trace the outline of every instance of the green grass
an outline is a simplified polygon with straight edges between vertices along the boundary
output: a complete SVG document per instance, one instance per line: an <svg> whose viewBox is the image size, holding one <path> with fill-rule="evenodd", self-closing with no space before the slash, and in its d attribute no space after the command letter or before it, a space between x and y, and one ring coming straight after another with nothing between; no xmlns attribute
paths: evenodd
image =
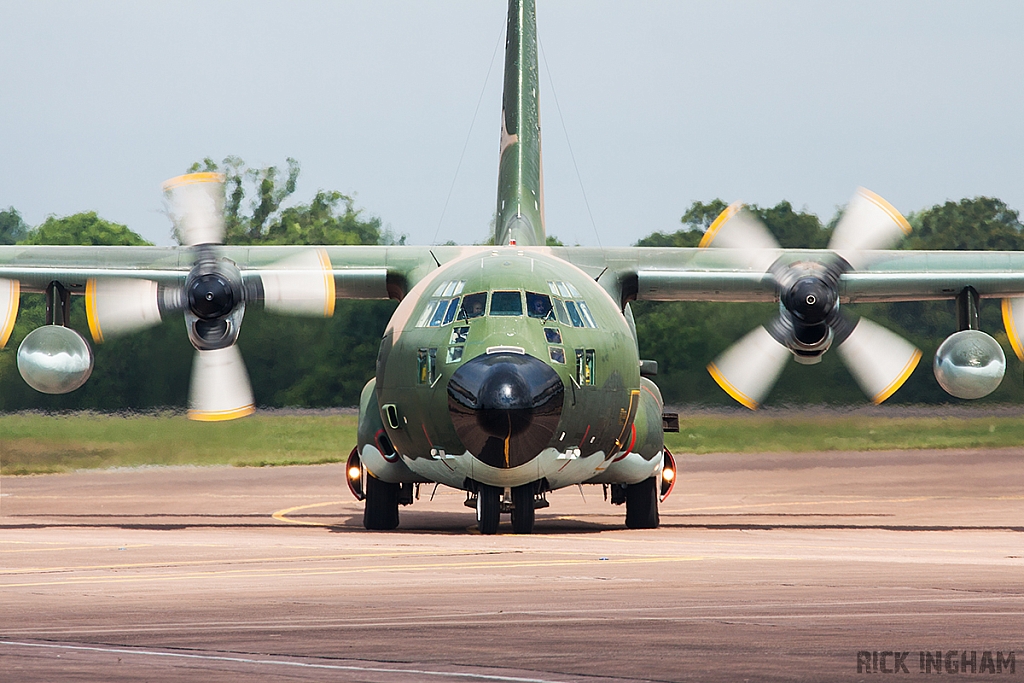
<svg viewBox="0 0 1024 683"><path fill-rule="evenodd" d="M356 416L335 414L308 415L262 414L240 420L220 423L189 422L183 415L145 415L126 417L86 413L56 416L20 413L0 416L0 471L4 474L52 473L82 469L155 465L216 465L261 466L334 462L345 460L356 442Z"/></svg>
<svg viewBox="0 0 1024 683"><path fill-rule="evenodd" d="M212 424L191 422L181 415L145 415L126 417L86 413L55 416L29 413L0 415L0 470L4 475L62 472L80 469L158 465L211 465L266 466L342 462L356 443L356 415L335 413L305 414L265 412L238 421ZM834 450L936 449L1010 447L1024 444L1024 419L1004 416L895 416L891 417L793 412L778 414L680 415L681 432L665 434L668 447L675 453L758 452L800 452Z"/></svg>
<svg viewBox="0 0 1024 683"><path fill-rule="evenodd" d="M1009 447L1024 444L1024 420L1014 417L903 417L822 415L802 416L797 413L778 416L680 416L680 432L665 434L666 445L673 453L758 452L860 451L873 450L979 448Z"/></svg>

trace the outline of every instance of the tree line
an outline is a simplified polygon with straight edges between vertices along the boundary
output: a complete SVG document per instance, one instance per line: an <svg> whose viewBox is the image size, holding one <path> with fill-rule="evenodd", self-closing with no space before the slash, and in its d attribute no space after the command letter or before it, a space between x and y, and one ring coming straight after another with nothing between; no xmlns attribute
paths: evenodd
<svg viewBox="0 0 1024 683"><path fill-rule="evenodd" d="M330 407L356 405L362 385L373 375L379 340L396 302L338 300L333 318L316 320L268 315L259 307L248 308L238 343L248 366L257 403L264 406ZM193 353L181 316L173 316L154 328L95 346L94 375L81 389L64 396L39 395L22 381L16 367L16 349L26 334L44 322L43 295L24 294L13 336L0 356L0 411L87 409L111 411L183 407L186 402ZM405 237L393 234L378 217L364 215L350 195L319 189L307 203L292 202L301 172L298 162L289 158L285 167L250 168L236 156L217 162L206 158L188 171L217 171L226 174L226 244L402 244ZM733 405L704 369L707 363L757 325L766 322L778 311L774 304L727 304L707 302L633 302L642 357L659 360L658 382L669 404ZM925 249L1024 250L1024 230L1017 212L996 198L978 197L934 206L907 216L914 230L900 248ZM851 305L852 310L901 333L923 350L923 361L903 388L888 400L892 403L937 403L957 401L941 391L929 368L936 348L957 326L952 301ZM106 221L93 212L48 218L39 226L29 227L13 207L0 212L0 244L70 244L143 246L149 243L124 225ZM856 404L866 401L836 353L827 353L819 366L788 364L765 405L821 403ZM784 201L772 207L751 206L785 248L825 248L840 214L825 221ZM640 246L693 247L726 204L715 199L693 203L681 218L681 228L673 233L653 233L636 242ZM1008 358L1007 376L999 389L983 402L1024 402L1021 368L1006 339L997 302L984 301L981 310L982 329L1000 341ZM89 339L82 299L73 298L71 325Z"/></svg>

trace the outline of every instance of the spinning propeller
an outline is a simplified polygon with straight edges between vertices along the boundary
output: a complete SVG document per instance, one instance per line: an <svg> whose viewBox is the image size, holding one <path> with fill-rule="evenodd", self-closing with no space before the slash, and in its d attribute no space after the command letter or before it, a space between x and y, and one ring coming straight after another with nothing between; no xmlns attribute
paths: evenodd
<svg viewBox="0 0 1024 683"><path fill-rule="evenodd" d="M724 352L707 367L711 375L728 394L747 407L755 410L775 383L789 356L806 365L819 362L822 354L835 343L845 364L864 392L877 404L891 396L910 376L921 357L921 352L902 337L864 318L852 320L839 310L839 283L842 275L870 262L870 250L889 248L912 229L904 217L883 198L861 187L850 202L834 232L828 248L832 252L826 261L784 261L779 245L763 223L738 203L727 208L708 229L699 246L725 248L735 267L764 271L774 282L780 305L779 315L765 326L760 326Z"/></svg>
<svg viewBox="0 0 1024 683"><path fill-rule="evenodd" d="M163 187L173 221L181 242L192 249L193 264L182 286L167 286L145 279L90 279L86 288L86 309L90 331L95 342L155 325L167 315L182 312L196 354L192 368L188 417L195 420L214 421L234 419L254 412L254 400L246 368L236 344L246 303L261 299L268 310L287 314L333 316L335 295L333 271L325 250L306 249L257 272L242 273L234 263L220 254L225 232L223 175L215 173L193 173L168 180Z"/></svg>

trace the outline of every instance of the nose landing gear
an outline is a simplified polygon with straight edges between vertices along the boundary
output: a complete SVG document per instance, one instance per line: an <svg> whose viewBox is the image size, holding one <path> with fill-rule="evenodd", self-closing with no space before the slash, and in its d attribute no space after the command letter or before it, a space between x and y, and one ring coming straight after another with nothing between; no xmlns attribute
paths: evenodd
<svg viewBox="0 0 1024 683"><path fill-rule="evenodd" d="M492 486L482 484L478 487L476 498L477 523L480 533L486 535L492 535L497 532L500 521L502 489Z"/></svg>
<svg viewBox="0 0 1024 683"><path fill-rule="evenodd" d="M497 534L502 513L510 513L513 533L518 534L529 534L533 531L535 520L535 509L549 506L542 487L545 482L540 481L508 489L477 483L475 489L470 491L465 504L476 509L478 530L485 535Z"/></svg>
<svg viewBox="0 0 1024 683"><path fill-rule="evenodd" d="M514 534L528 534L532 533L535 520L535 497L536 485L533 483L517 487L512 489L512 499L511 520Z"/></svg>

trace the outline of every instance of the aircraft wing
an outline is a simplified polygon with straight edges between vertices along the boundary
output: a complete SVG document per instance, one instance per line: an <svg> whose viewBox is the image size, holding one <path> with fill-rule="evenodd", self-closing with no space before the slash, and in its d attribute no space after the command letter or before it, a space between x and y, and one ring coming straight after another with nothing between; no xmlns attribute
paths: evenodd
<svg viewBox="0 0 1024 683"><path fill-rule="evenodd" d="M885 302L952 298L974 308L977 297L1003 298L1003 317L1014 351L1024 356L1024 280L1024 252L858 251L856 270L835 250L648 248L522 247L522 252L538 251L563 259L595 279L620 306L631 300L752 302L782 300L787 312L765 327L758 327L708 366L713 378L731 395L748 407L756 407L769 391L789 354L817 359L835 339L847 364L872 401L884 401L911 373L922 355L916 348L880 326L835 315L812 322L816 299L800 287L811 287L819 302ZM335 299L401 299L428 274L466 256L501 252L490 246L297 246L108 247L20 246L0 247L0 346L9 338L17 311L19 291L85 294L89 329L95 341L157 323L169 310L184 310L190 338L197 350L190 400L190 417L206 420L230 419L252 412L252 395L242 360L234 345L242 315L238 296L261 298L267 307L281 313L332 315ZM79 347L82 358L91 355L80 340L69 339ZM74 335L48 326L47 335ZM827 326L824 336L804 331ZM91 362L78 379L84 381L91 369Z"/></svg>
<svg viewBox="0 0 1024 683"><path fill-rule="evenodd" d="M194 249L184 247L39 246L0 246L0 278L19 281L23 292L43 292L51 282L57 281L74 293L84 293L88 279L105 278L110 279L123 278L151 280L165 286L182 285L194 264ZM335 279L336 295L340 298L388 298L387 280L390 271L396 279L416 279L417 270L437 267L427 247L345 246L317 247L326 254ZM296 255L309 252L311 247L273 246L246 247L226 246L217 248L217 256L232 261L246 278L279 269L279 264Z"/></svg>
<svg viewBox="0 0 1024 683"><path fill-rule="evenodd" d="M552 252L586 271L601 282L609 293L629 299L669 301L774 301L777 297L774 277L762 268L736 266L728 250L691 248L609 248L555 247ZM1024 252L911 251L887 250L862 252L862 260L868 265L842 273L839 284L840 299L845 303L953 299L967 287L972 287L984 298L1012 298L1024 295ZM790 263L801 261L826 264L835 259L835 252L827 250L777 250L771 257Z"/></svg>
<svg viewBox="0 0 1024 683"><path fill-rule="evenodd" d="M599 281L616 299L675 301L773 301L776 297L774 279L762 269L737 267L724 249L637 247L525 247L529 250L542 250L570 262ZM1024 252L888 251L865 252L869 265L841 275L839 292L843 303L953 299L966 287L971 286L984 298L1024 297ZM184 247L35 246L0 246L0 278L19 281L23 292L43 292L49 283L58 281L73 293L83 293L89 278L127 278L151 280L164 285L181 285L193 266L193 250ZM487 246L400 246L317 246L328 256L338 298L381 299L402 295L436 267L473 252L487 253L495 249ZM245 278L270 271L290 256L311 250L304 246L219 246L218 255L234 262ZM778 257L784 261L828 262L835 254L827 250L779 250Z"/></svg>

